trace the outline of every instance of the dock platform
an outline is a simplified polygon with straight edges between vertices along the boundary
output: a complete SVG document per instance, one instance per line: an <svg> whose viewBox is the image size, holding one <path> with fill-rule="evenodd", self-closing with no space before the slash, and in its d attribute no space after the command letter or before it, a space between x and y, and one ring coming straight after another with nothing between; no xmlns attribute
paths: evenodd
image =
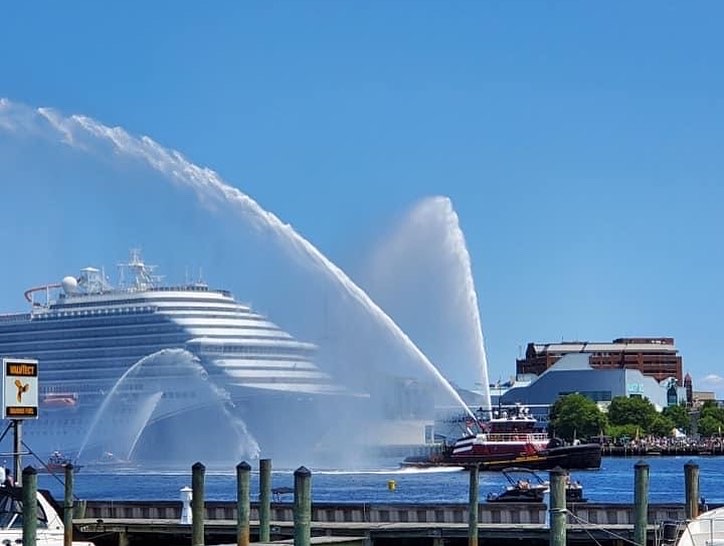
<svg viewBox="0 0 724 546"><path fill-rule="evenodd" d="M320 503L314 505L311 525L313 537L337 539L326 543L368 546L434 546L468 544L467 504L426 505L410 504L365 505ZM180 523L181 503L123 502L88 501L85 519L75 519L74 524L84 537L93 539L98 546L121 546L138 545L179 546L191 543L191 525ZM497 544L502 546L515 544L548 545L549 531L546 524L547 506L540 503L480 503L478 517L479 544ZM625 504L581 504L569 506L568 539L569 544L592 544L621 545L633 538L633 506ZM235 502L209 502L206 507L205 528L206 544L228 544L236 540L236 523ZM283 544L293 536L293 513L291 503L273 503L270 527L273 544ZM684 517L684 504L650 505L648 532L652 540L656 531L664 521L681 521ZM258 506L253 506L250 524L252 540L258 537Z"/></svg>

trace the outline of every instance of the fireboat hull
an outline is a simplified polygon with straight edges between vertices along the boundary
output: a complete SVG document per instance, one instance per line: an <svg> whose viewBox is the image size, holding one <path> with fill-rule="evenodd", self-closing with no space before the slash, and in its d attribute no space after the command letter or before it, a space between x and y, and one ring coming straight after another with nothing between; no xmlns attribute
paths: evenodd
<svg viewBox="0 0 724 546"><path fill-rule="evenodd" d="M422 468L444 466L458 466L465 467L478 466L481 471L499 471L512 466L536 470L550 470L557 467L567 470L576 470L599 469L601 465L601 446L594 443L546 448L533 454L483 455L477 455L473 453L463 456L454 456L451 452L447 451L436 456L424 456L408 457L403 461L402 466Z"/></svg>

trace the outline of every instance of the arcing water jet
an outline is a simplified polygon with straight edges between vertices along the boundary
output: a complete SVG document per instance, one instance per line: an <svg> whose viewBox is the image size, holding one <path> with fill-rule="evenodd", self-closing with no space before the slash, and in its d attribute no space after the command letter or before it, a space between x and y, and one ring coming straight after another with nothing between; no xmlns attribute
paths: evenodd
<svg viewBox="0 0 724 546"><path fill-rule="evenodd" d="M3 99L0 103L0 128L10 133L19 133L61 140L77 150L92 151L100 144L110 144L116 153L128 158L142 161L173 182L194 190L201 201L231 205L233 209L255 228L271 235L292 255L307 266L311 265L339 288L385 328L391 337L397 340L409 355L444 388L447 394L466 411L470 413L460 396L439 371L390 317L386 314L340 269L293 229L274 215L263 209L251 198L239 190L228 185L212 170L200 167L188 161L177 151L166 149L148 137L134 137L119 127L111 128L85 116L74 116L66 117L49 108L30 109Z"/></svg>
<svg viewBox="0 0 724 546"><path fill-rule="evenodd" d="M449 198L440 196L424 199L414 206L391 232L375 248L363 278L362 285L408 334L418 341L426 354L431 356L447 379L464 388L476 387L483 395L483 409L490 409L490 396L488 376L488 365L477 295L472 272L471 260L458 217Z"/></svg>

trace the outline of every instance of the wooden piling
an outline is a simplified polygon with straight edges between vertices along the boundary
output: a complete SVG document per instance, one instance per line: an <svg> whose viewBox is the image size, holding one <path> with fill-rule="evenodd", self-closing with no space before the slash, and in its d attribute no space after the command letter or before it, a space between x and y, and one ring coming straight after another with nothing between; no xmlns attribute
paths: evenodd
<svg viewBox="0 0 724 546"><path fill-rule="evenodd" d="M685 475L685 512L687 520L695 519L699 514L699 501L700 497L699 488L699 466L691 460L684 465Z"/></svg>
<svg viewBox="0 0 724 546"><path fill-rule="evenodd" d="M204 546L204 519L205 515L204 492L205 466L200 462L196 462L192 467L192 498L191 502L192 518L192 546Z"/></svg>
<svg viewBox="0 0 724 546"><path fill-rule="evenodd" d="M36 546L37 526L37 472L34 467L29 466L22 470L22 502L23 500L22 514L23 518L22 527L23 538L22 542L24 546Z"/></svg>
<svg viewBox="0 0 724 546"><path fill-rule="evenodd" d="M635 476L634 477L634 534L633 539L636 544L640 546L646 546L648 517L648 500L649 478L649 465L645 461L641 460L634 465Z"/></svg>
<svg viewBox="0 0 724 546"><path fill-rule="evenodd" d="M477 464L470 467L469 486L468 526L468 546L478 546L478 519L479 497L479 468Z"/></svg>
<svg viewBox="0 0 724 546"><path fill-rule="evenodd" d="M64 546L72 546L73 532L73 500L74 478L74 468L71 462L65 465L64 472L65 472L64 493L63 515L64 531Z"/></svg>
<svg viewBox="0 0 724 546"><path fill-rule="evenodd" d="M567 533L566 524L567 520L566 505L566 483L565 485L566 473L562 468L557 467L550 471L550 531L549 542L550 546L566 546Z"/></svg>
<svg viewBox="0 0 724 546"><path fill-rule="evenodd" d="M297 469L294 473L294 546L310 546L311 542L311 473L306 467L302 466Z"/></svg>
<svg viewBox="0 0 724 546"><path fill-rule="evenodd" d="M271 475L272 465L271 459L260 459L259 463L260 473L260 489L259 512L259 542L270 542L270 522L271 484Z"/></svg>
<svg viewBox="0 0 724 546"><path fill-rule="evenodd" d="M87 502L86 500L79 500L75 504L73 510L73 517L77 519L84 519L85 517Z"/></svg>
<svg viewBox="0 0 724 546"><path fill-rule="evenodd" d="M250 476L251 466L245 461L238 464L236 468L237 476L237 542L238 546L248 546L250 542Z"/></svg>

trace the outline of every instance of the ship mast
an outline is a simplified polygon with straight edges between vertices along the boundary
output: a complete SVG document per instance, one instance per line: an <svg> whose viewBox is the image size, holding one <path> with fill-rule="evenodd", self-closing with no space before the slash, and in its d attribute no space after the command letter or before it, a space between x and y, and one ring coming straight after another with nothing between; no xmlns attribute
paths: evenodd
<svg viewBox="0 0 724 546"><path fill-rule="evenodd" d="M143 262L140 249L131 249L128 263L118 263L120 280L119 282L121 287L131 290L136 290L141 291L156 287L162 281L162 276L155 274L154 272L157 266L148 265ZM126 271L130 275L130 279L126 282L125 275Z"/></svg>

